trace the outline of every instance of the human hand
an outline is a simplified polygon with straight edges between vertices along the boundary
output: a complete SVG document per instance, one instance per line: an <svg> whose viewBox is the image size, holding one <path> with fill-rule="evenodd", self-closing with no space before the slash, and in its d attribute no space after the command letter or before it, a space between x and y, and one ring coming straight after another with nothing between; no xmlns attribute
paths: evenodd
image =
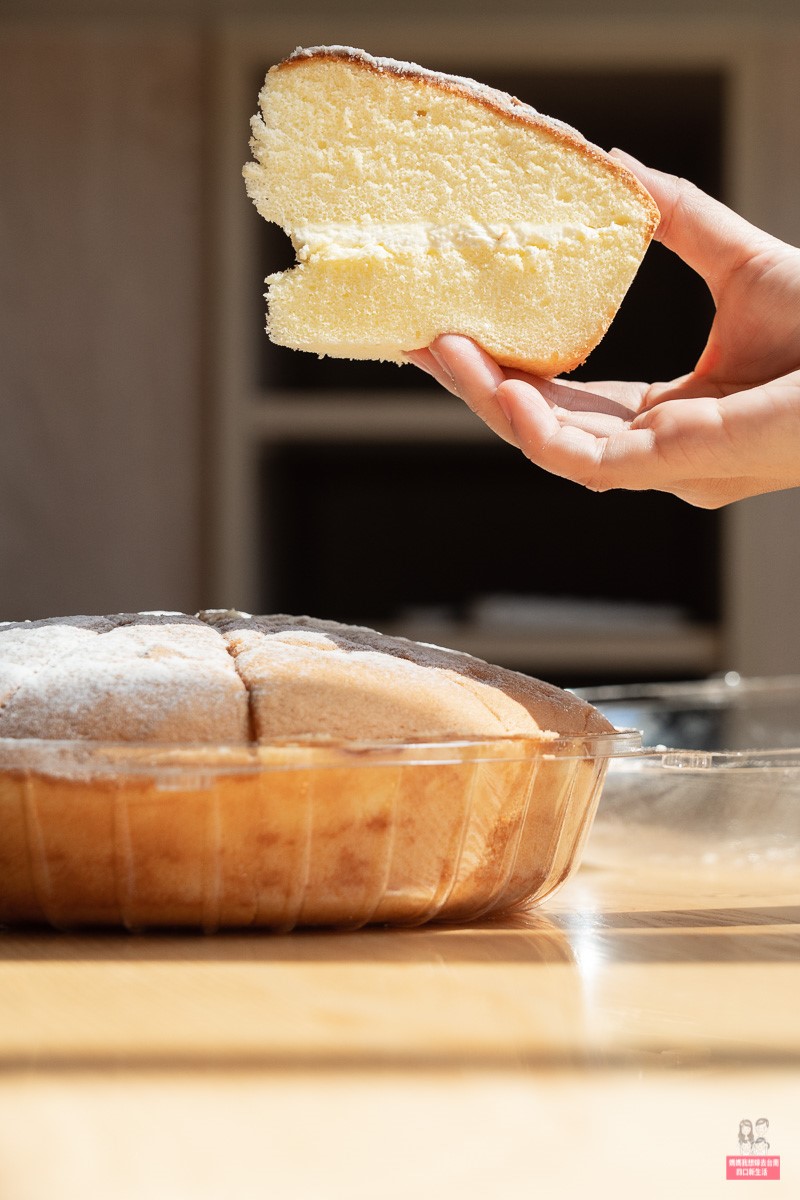
<svg viewBox="0 0 800 1200"><path fill-rule="evenodd" d="M800 251L761 231L689 183L650 169L616 151L652 194L663 215L656 237L705 278L717 307L708 342L692 373L672 381L652 384L611 381L589 383L543 379L500 367L471 340L450 334L438 338L429 349L411 352L406 357L467 403L496 433L522 450L537 465L598 492L614 488L663 490L701 507L716 508L735 500L800 484Z"/></svg>

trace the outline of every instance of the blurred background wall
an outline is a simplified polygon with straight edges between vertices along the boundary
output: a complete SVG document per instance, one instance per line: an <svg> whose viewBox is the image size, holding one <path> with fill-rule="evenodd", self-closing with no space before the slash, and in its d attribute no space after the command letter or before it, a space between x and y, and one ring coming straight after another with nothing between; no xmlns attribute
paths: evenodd
<svg viewBox="0 0 800 1200"><path fill-rule="evenodd" d="M800 16L795 2L507 0L404 4L402 11L366 2L273 4L203 0L4 0L0 25L0 620L137 609L279 608L374 624L464 648L569 683L703 675L716 670L800 672L798 494L783 492L709 515L652 494L594 496L541 476L518 453L496 443L456 402L430 392L411 369L347 366L274 351L263 334L263 276L287 255L246 200L240 176L258 86L267 67L300 44L344 43L493 81L605 144L621 144L653 164L689 175L774 233L800 244ZM705 289L658 246L587 374L680 374L702 346L711 312Z"/></svg>

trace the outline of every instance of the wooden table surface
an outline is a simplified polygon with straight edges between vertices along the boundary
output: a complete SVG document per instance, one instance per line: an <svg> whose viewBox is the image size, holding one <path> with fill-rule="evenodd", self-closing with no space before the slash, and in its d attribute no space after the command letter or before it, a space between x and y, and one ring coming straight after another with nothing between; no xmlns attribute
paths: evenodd
<svg viewBox="0 0 800 1200"><path fill-rule="evenodd" d="M739 1120L770 1119L771 1154L781 1155L781 1180L768 1190L800 1197L800 882L745 875L704 885L685 878L628 877L585 866L557 896L536 912L468 926L332 933L187 935L59 934L42 931L0 932L0 1200L174 1200L434 1196L438 1197L729 1196L734 1184L725 1180L725 1156L736 1154ZM768 1183L750 1179L747 1196Z"/></svg>

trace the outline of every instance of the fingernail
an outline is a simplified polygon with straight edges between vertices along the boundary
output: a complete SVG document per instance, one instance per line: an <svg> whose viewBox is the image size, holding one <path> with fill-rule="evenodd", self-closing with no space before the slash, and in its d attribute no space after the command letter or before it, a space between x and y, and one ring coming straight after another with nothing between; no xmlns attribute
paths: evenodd
<svg viewBox="0 0 800 1200"><path fill-rule="evenodd" d="M403 356L408 363L416 367L426 373L430 375L431 373L430 369L425 362L420 352L414 351L406 351Z"/></svg>
<svg viewBox="0 0 800 1200"><path fill-rule="evenodd" d="M643 167L645 165L634 156L628 152L618 147L614 147L610 149L609 154L614 157L629 161Z"/></svg>
<svg viewBox="0 0 800 1200"><path fill-rule="evenodd" d="M453 389L457 391L456 383L454 375L449 365L443 355L431 346L429 351L437 363L452 385Z"/></svg>
<svg viewBox="0 0 800 1200"><path fill-rule="evenodd" d="M502 383L494 393L494 398L503 415L510 426L513 428L513 422L511 408L504 390L504 386Z"/></svg>

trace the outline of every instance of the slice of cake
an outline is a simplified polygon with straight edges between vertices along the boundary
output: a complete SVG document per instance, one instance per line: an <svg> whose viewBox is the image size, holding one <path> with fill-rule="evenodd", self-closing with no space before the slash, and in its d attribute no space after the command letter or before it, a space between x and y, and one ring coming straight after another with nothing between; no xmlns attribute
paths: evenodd
<svg viewBox="0 0 800 1200"><path fill-rule="evenodd" d="M543 116L517 99L475 82L344 47L301 49L269 71L252 124L253 161L243 169L248 192L263 217L280 225L292 239L299 261L290 271L268 277L268 335L278 344L335 357L403 361L405 351L426 346L444 331L470 335L502 364L550 376L579 365L604 335L629 287L658 223L659 213L649 194L626 168L567 125Z"/></svg>

